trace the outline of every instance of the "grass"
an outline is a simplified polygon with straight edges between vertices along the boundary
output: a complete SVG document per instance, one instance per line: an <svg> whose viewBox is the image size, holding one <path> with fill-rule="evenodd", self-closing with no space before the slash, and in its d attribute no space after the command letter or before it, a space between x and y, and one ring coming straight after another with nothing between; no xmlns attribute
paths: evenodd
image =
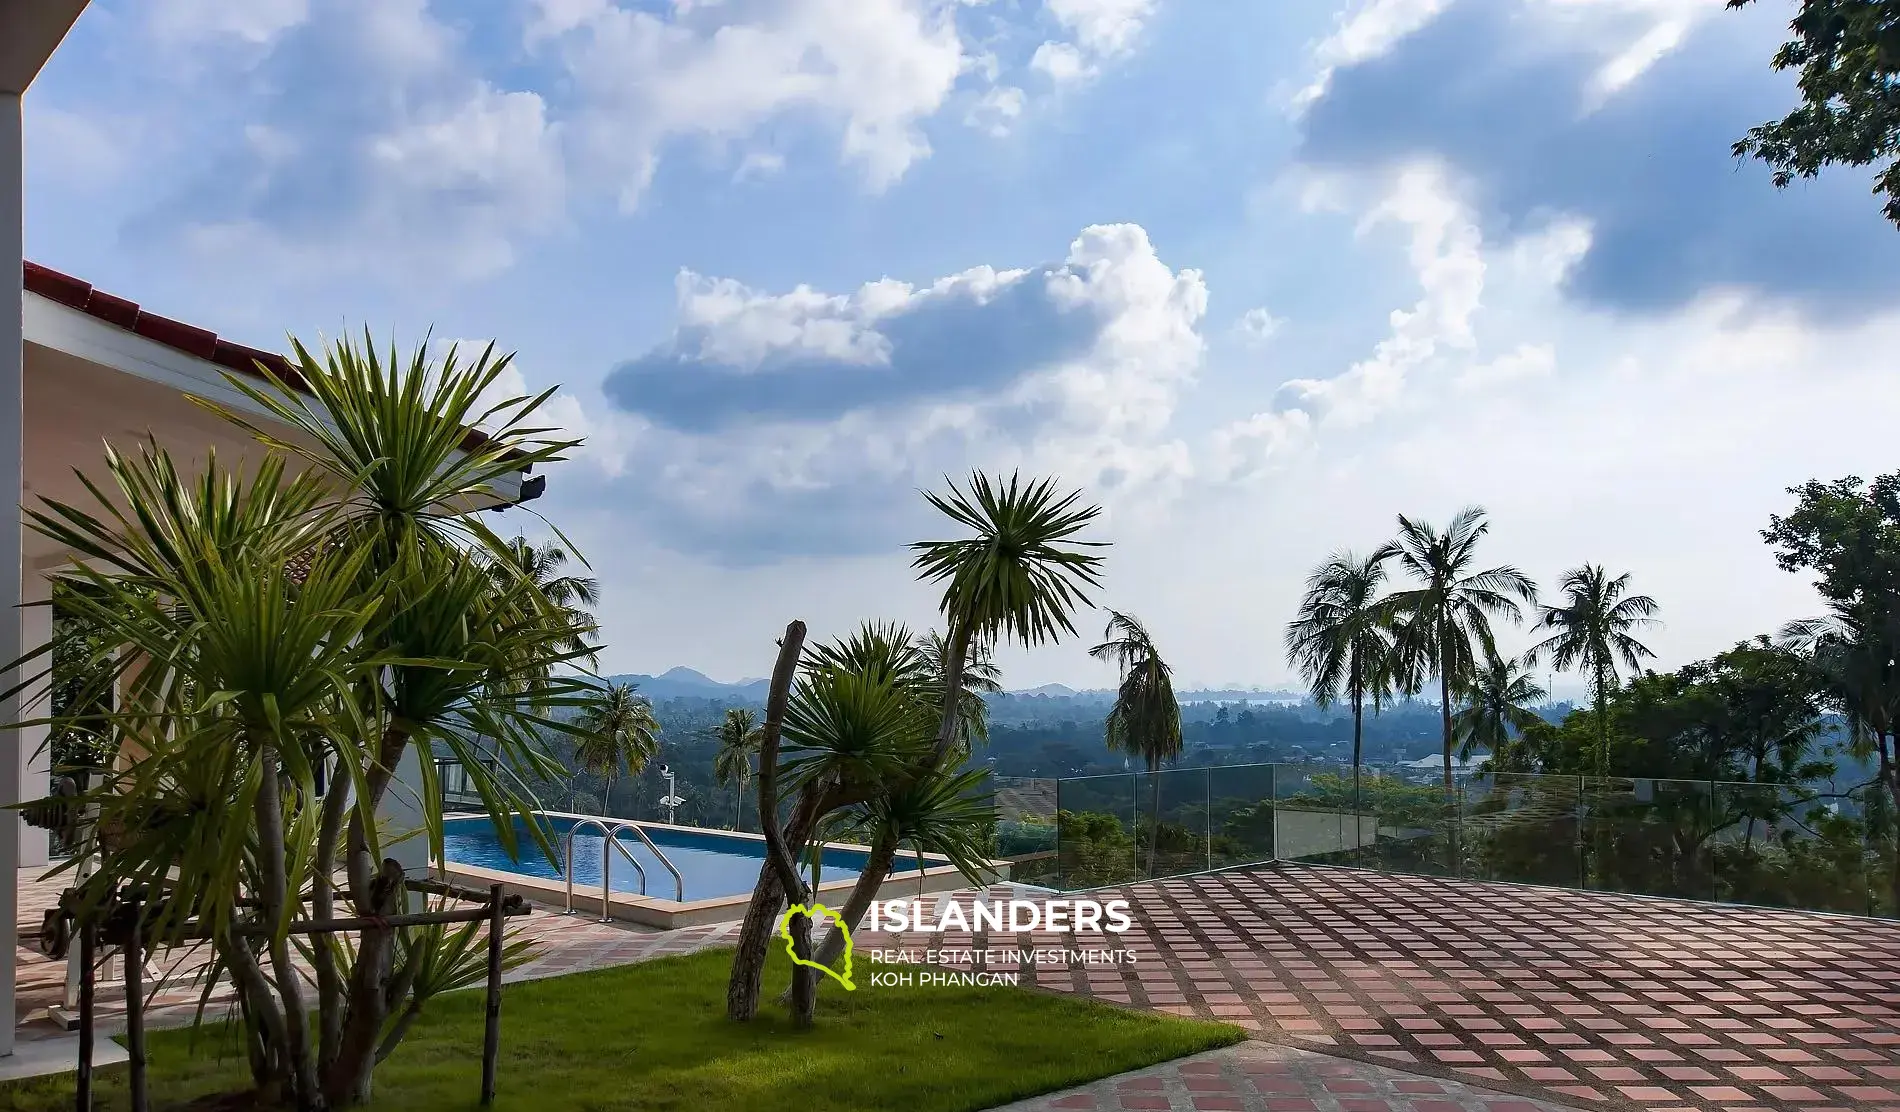
<svg viewBox="0 0 1900 1112"><path fill-rule="evenodd" d="M1081 999L1006 987L876 987L862 965L855 993L824 985L815 1029L796 1032L772 998L786 982L789 965L780 955L768 968L766 1002L752 1024L730 1024L722 1014L731 950L713 951L513 985L504 990L497 1109L542 1112L719 1109L725 1112L779 1112L806 1107L835 1112L960 1112L981 1109L1239 1041L1245 1034L1234 1026L1120 1009ZM375 1108L431 1112L478 1108L483 995L478 989L435 1000L403 1045L377 1072ZM248 1075L228 1029L156 1031L149 1040L154 1107L171 1109L199 1097L246 1088ZM72 1108L71 1074L0 1088L0 1109L47 1112ZM127 1108L123 1066L101 1076L99 1108Z"/></svg>

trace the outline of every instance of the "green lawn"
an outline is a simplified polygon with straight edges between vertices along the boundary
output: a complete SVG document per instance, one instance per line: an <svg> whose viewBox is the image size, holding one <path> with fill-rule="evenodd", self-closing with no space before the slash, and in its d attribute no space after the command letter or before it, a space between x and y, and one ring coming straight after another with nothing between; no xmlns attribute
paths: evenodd
<svg viewBox="0 0 1900 1112"><path fill-rule="evenodd" d="M887 1112L898 1108L927 1112L977 1110L1241 1040L1244 1032L1228 1025L1134 1012L1082 1000L1005 987L872 987L867 963L853 993L828 983L821 992L817 1028L797 1033L769 1001L751 1025L730 1024L722 1014L730 950L716 951L510 986L505 990L497 1108L539 1112L630 1110ZM421 1112L478 1108L483 997L479 990L442 997L377 1075L376 1107ZM245 1086L244 1068L228 1032L161 1031L151 1036L151 1075L157 1109ZM43 1112L72 1108L71 1075L0 1089L0 1109ZM122 1066L102 1076L100 1108L125 1108ZM781 956L767 971L768 1000L786 982L787 964Z"/></svg>

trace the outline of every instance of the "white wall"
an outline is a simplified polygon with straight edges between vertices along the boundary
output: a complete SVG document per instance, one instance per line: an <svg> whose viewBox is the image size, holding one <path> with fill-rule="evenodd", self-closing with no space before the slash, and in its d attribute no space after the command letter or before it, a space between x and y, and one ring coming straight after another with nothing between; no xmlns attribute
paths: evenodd
<svg viewBox="0 0 1900 1112"><path fill-rule="evenodd" d="M25 604L20 611L22 653L47 644L52 635L51 579L30 569L26 572L23 590ZM18 732L19 757L21 768L20 792L23 798L31 799L48 794L52 757L48 744L49 728L43 724L21 728ZM18 864L23 868L44 867L49 863L49 831L21 824L19 828ZM50 714L50 674L40 678L22 693L20 699L24 717L43 718ZM27 669L29 675L50 669L50 660L43 657Z"/></svg>
<svg viewBox="0 0 1900 1112"><path fill-rule="evenodd" d="M0 269L0 384L0 504L10 492L15 509L0 514L0 614L17 615L22 583L22 527L18 509L22 496L23 313L23 156L20 95L0 93ZM0 1056L13 1054L18 900L16 873L9 865L19 860L19 813L0 809L0 866L8 870L0 886ZM0 807L21 801L20 738L17 731L0 731ZM10 617L0 619L0 665L15 660L21 654L22 624ZM0 723L21 720L19 698L0 698ZM11 689L15 682L12 671L0 671L0 691Z"/></svg>

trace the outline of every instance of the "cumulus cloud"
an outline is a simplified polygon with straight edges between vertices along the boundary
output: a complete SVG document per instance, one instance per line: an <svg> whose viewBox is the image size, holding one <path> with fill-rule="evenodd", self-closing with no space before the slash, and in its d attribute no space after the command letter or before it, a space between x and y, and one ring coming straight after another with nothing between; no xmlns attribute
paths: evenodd
<svg viewBox="0 0 1900 1112"><path fill-rule="evenodd" d="M1190 452L1169 429L1180 393L1200 365L1207 289L1198 271L1169 267L1139 225L1084 228L1061 263L1014 269L979 266L920 286L884 278L839 295L801 287L777 294L687 272L679 277L676 332L668 342L619 366L603 384L611 412L571 398L560 405L577 432L603 437L604 448L589 446L594 482L641 485L626 511L662 525L669 542L725 560L768 559L802 551L853 551L889 542L920 486L974 467L1046 471L1125 494L1132 505L1184 482L1192 473Z"/></svg>
<svg viewBox="0 0 1900 1112"><path fill-rule="evenodd" d="M1428 18L1401 36L1380 38L1381 49L1334 69L1324 92L1306 110L1300 158L1309 166L1360 172L1428 158L1442 160L1462 180L1485 233L1502 242L1563 218L1589 227L1591 247L1569 272L1569 292L1587 303L1646 313L1680 308L1711 288L1738 288L1824 314L1872 311L1900 291L1900 259L1862 180L1845 171L1778 193L1761 166L1734 164L1728 143L1756 122L1782 114L1792 102L1786 79L1770 73L1768 61L1786 28L1766 5L1706 19L1714 7L1661 0L1449 0L1405 9Z"/></svg>

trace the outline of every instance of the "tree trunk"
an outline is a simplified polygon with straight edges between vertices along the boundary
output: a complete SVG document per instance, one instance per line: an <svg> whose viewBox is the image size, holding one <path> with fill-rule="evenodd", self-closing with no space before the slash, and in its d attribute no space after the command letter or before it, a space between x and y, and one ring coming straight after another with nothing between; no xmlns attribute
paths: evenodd
<svg viewBox="0 0 1900 1112"><path fill-rule="evenodd" d="M727 1014L731 1020L748 1021L756 1015L765 959L781 901L789 894L795 902L803 902L803 888L787 843L803 846L817 820L815 792L804 792L785 831L779 827L777 789L777 759L781 727L806 632L803 621L793 621L779 642L780 652L773 673L761 735L758 782L760 823L766 840L767 853L742 928L728 986ZM794 1013L802 1006L807 1009L802 1016L795 1013L795 1022L810 1023L811 992L800 990L802 980L809 991L809 968L793 967ZM805 942L802 954L797 947L801 925L792 923L795 955L810 958L809 922L801 930Z"/></svg>
<svg viewBox="0 0 1900 1112"><path fill-rule="evenodd" d="M268 942L273 978L283 1007L284 1049L293 1082L296 1106L302 1112L309 1112L325 1107L318 1089L308 1033L309 1017L304 1003L301 972L291 963L288 937L280 932L287 926L294 897L289 888L278 761L274 750L267 746L260 755L260 784L253 803L258 840L260 882L255 893L262 918L273 931Z"/></svg>
<svg viewBox="0 0 1900 1112"><path fill-rule="evenodd" d="M1353 813L1355 817L1355 848L1358 841L1357 819L1362 809L1361 778L1362 752L1362 727L1363 697L1356 689L1353 696L1353 745L1352 754L1353 776Z"/></svg>
<svg viewBox="0 0 1900 1112"><path fill-rule="evenodd" d="M1441 652L1439 666L1441 693L1441 714L1443 757L1443 782L1448 798L1454 787L1452 759L1453 751L1453 731L1451 705L1451 686L1449 672L1449 654Z"/></svg>
<svg viewBox="0 0 1900 1112"><path fill-rule="evenodd" d="M336 1106L369 1101L372 1075L390 1005L389 988L396 930L389 928L366 928L361 933L349 985L348 1007L336 1058L328 1066L324 1084L327 1097ZM401 913L406 879L400 862L387 858L355 908L361 917L386 917Z"/></svg>
<svg viewBox="0 0 1900 1112"><path fill-rule="evenodd" d="M1151 780L1151 819L1149 857L1149 880L1158 877L1158 842L1160 799L1159 762L1157 758L1151 757L1148 761L1149 773Z"/></svg>
<svg viewBox="0 0 1900 1112"><path fill-rule="evenodd" d="M866 883L864 877L876 873L888 874L893 865L898 848L898 841L895 831L887 829L879 832L871 847L864 870L839 913L843 927L855 932L876 896L879 885ZM833 966L844 955L845 945L844 931L835 924L825 937L816 960L822 965Z"/></svg>
<svg viewBox="0 0 1900 1112"><path fill-rule="evenodd" d="M313 893L313 918L319 922L335 917L335 872L337 855L352 788L348 777L333 775L329 776L328 791L324 802L317 846L317 868ZM311 949L319 997L319 1028L318 1064L326 1064L334 1059L340 1038L343 1018L344 981L331 948L319 945Z"/></svg>

